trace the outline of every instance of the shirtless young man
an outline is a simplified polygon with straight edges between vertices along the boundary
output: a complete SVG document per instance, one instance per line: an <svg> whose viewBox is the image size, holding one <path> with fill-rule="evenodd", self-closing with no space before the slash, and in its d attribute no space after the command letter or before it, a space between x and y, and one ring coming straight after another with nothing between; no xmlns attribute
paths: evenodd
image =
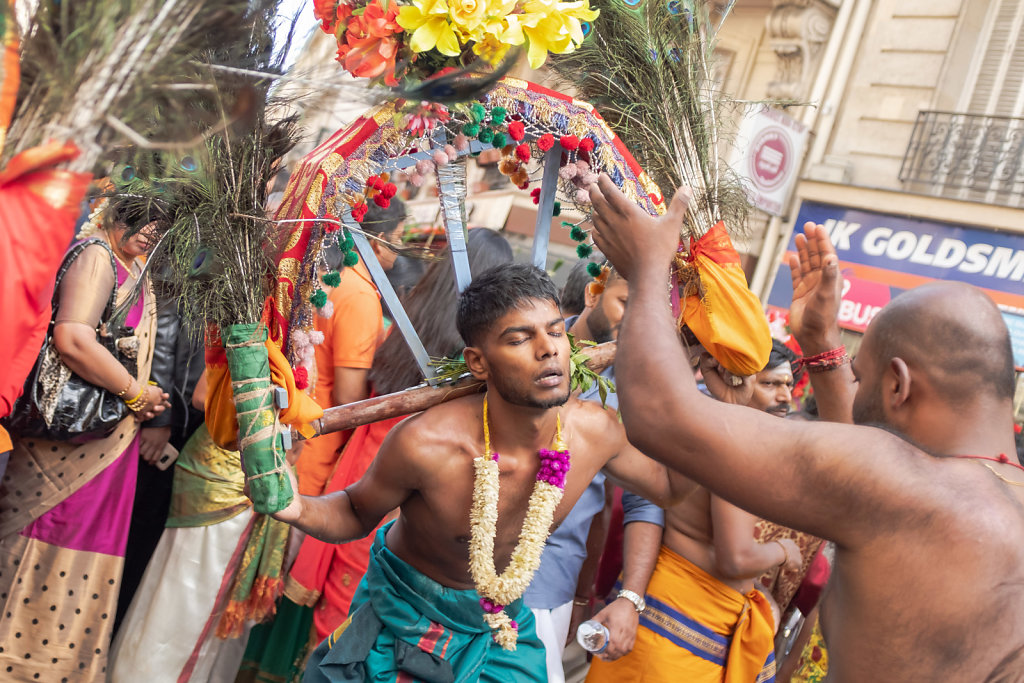
<svg viewBox="0 0 1024 683"><path fill-rule="evenodd" d="M633 444L732 502L760 516L835 541L837 549L831 588L823 603L821 624L830 648L830 681L1015 681L1024 678L1024 474L998 457L1012 454L1013 365L1009 334L997 308L980 290L958 283L934 283L896 297L870 324L853 367L858 382L852 412L859 424L880 424L886 428L780 420L749 408L727 405L701 396L688 375L666 299L666 280L686 206L678 199L663 218L652 218L627 201L606 177L591 188L598 246L627 277L631 294L619 341L620 407ZM802 255L794 270L794 289L804 321L798 342L812 356L839 345L835 320L841 281L836 256L822 227L809 225L797 243ZM831 383L841 401L849 390L844 368L819 375ZM809 325L811 317L830 324Z"/></svg>
<svg viewBox="0 0 1024 683"><path fill-rule="evenodd" d="M517 651L505 651L494 642L469 571L470 514L474 485L474 460L484 452L483 395L474 395L439 405L409 419L391 431L364 478L343 492L319 497L300 497L277 516L321 540L335 543L365 536L393 509L401 507L399 519L381 531L372 552L369 570L354 600L349 620L313 654L305 681L361 680L364 674L384 676L402 673L432 680L545 681L544 650L534 632L532 616L519 599L506 607L506 613L519 624ZM688 481L675 477L628 445L615 412L570 397L569 345L554 286L543 272L528 265L506 265L480 274L460 297L457 324L467 346L463 354L472 375L486 382L491 450L499 453L500 489L494 555L496 569L503 572L517 543L539 468L538 450L553 447L558 416L572 460L563 495L553 517L558 525L599 470L657 504L668 505L693 490Z"/></svg>

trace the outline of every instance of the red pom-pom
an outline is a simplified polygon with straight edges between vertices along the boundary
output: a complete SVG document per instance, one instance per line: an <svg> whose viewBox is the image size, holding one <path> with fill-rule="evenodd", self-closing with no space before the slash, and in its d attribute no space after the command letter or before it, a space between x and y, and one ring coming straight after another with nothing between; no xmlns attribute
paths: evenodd
<svg viewBox="0 0 1024 683"><path fill-rule="evenodd" d="M592 138L587 137L583 139L579 142L579 149L584 152L589 152L593 150L595 146L594 142Z"/></svg>
<svg viewBox="0 0 1024 683"><path fill-rule="evenodd" d="M377 194L373 199L374 203L379 207L383 209L389 208L390 204L390 199L386 197L382 194Z"/></svg>
<svg viewBox="0 0 1024 683"><path fill-rule="evenodd" d="M367 179L366 186L373 189L378 190L382 189L384 185L382 180L379 176L375 175L371 176Z"/></svg>
<svg viewBox="0 0 1024 683"><path fill-rule="evenodd" d="M523 140L525 136L525 124L520 121L514 121L508 124L508 135L514 140L518 142Z"/></svg>
<svg viewBox="0 0 1024 683"><path fill-rule="evenodd" d="M391 199L396 195L397 191L397 186L393 183L386 183L381 189L381 194L384 198Z"/></svg>
<svg viewBox="0 0 1024 683"><path fill-rule="evenodd" d="M560 138L560 143L562 147L569 151L574 151L579 147L580 143L579 138L573 135L567 135Z"/></svg>
<svg viewBox="0 0 1024 683"><path fill-rule="evenodd" d="M531 157L531 152L529 146L525 144L519 144L515 149L515 153L517 158L521 161L525 163L529 161Z"/></svg>
<svg viewBox="0 0 1024 683"><path fill-rule="evenodd" d="M335 232L339 230L341 226L336 223L324 223L324 229L326 233L331 233Z"/></svg>
<svg viewBox="0 0 1024 683"><path fill-rule="evenodd" d="M545 152L549 150L553 147L554 143L554 138L552 134L546 134L537 139L537 145L540 150Z"/></svg>
<svg viewBox="0 0 1024 683"><path fill-rule="evenodd" d="M294 374L295 386L300 390L306 390L309 386L308 370L304 367L299 367L294 369L293 376Z"/></svg>
<svg viewBox="0 0 1024 683"><path fill-rule="evenodd" d="M534 204L539 204L539 201L541 192L541 188L537 187L531 191L530 195Z"/></svg>
<svg viewBox="0 0 1024 683"><path fill-rule="evenodd" d="M369 208L365 202L360 202L353 206L351 211L353 219L357 222L361 222L365 217Z"/></svg>

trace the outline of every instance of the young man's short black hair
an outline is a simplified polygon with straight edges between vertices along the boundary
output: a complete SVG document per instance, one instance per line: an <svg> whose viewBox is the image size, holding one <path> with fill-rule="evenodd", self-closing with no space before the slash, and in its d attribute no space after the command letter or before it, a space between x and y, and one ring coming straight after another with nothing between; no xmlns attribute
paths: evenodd
<svg viewBox="0 0 1024 683"><path fill-rule="evenodd" d="M549 300L558 308L559 304L557 288L544 271L529 264L505 264L474 275L473 281L459 297L456 320L457 329L467 346L475 346L483 335L500 317L532 300Z"/></svg>

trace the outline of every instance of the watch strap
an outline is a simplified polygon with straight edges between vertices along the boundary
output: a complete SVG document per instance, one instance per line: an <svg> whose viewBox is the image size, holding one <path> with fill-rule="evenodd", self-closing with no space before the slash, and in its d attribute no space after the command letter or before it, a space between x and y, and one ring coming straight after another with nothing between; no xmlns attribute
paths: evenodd
<svg viewBox="0 0 1024 683"><path fill-rule="evenodd" d="M642 613L646 608L646 603L643 597L633 591L627 589L623 589L618 591L616 598L623 598L631 602L638 613Z"/></svg>

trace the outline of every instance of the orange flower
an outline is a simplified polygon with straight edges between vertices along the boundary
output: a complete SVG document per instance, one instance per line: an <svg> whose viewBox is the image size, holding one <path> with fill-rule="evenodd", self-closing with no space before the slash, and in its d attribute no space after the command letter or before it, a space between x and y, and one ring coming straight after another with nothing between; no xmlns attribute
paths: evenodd
<svg viewBox="0 0 1024 683"><path fill-rule="evenodd" d="M314 0L314 14L317 19L321 21L321 27L324 32L329 33L334 33L337 16L337 10L341 10L341 5L345 5L345 3L340 3L336 0Z"/></svg>
<svg viewBox="0 0 1024 683"><path fill-rule="evenodd" d="M401 41L396 35L403 31L396 21L398 11L397 3L389 2L389 9L385 10L380 6L380 0L373 0L365 9L362 15L349 18L344 44L339 47L338 59L348 71L357 77L376 78L383 75L385 84L393 86L398 84L395 74L395 61Z"/></svg>

